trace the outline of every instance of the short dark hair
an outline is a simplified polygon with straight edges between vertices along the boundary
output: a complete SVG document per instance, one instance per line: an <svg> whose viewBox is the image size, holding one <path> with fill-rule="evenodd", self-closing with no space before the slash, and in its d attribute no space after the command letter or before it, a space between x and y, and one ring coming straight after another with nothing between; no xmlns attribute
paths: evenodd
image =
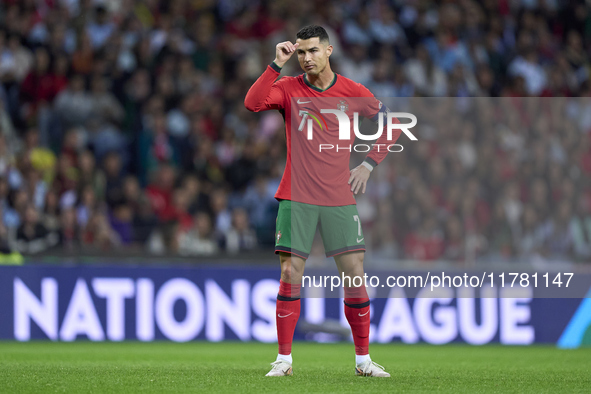
<svg viewBox="0 0 591 394"><path fill-rule="evenodd" d="M310 25L303 28L297 32L296 37L298 39L306 40L311 38L318 37L320 42L324 42L328 44L329 42L329 38L328 34L325 29L321 26L317 25Z"/></svg>

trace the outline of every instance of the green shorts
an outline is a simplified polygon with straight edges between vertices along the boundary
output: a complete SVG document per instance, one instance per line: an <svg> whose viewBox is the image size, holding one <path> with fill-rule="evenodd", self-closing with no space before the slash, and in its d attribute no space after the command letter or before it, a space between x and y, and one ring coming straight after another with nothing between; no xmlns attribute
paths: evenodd
<svg viewBox="0 0 591 394"><path fill-rule="evenodd" d="M275 253L286 252L307 259L311 250L317 226L323 241L327 258L340 254L353 251L365 251L364 238L356 205L336 206L321 206L282 200L280 202L276 225Z"/></svg>

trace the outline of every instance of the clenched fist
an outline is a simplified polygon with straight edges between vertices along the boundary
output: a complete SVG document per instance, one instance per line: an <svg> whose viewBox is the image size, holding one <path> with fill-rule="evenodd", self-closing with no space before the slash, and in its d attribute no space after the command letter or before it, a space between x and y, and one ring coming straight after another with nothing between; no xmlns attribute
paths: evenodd
<svg viewBox="0 0 591 394"><path fill-rule="evenodd" d="M277 66L282 67L291 57L296 50L299 45L299 43L293 44L289 41L285 41L276 45L276 57L274 61Z"/></svg>

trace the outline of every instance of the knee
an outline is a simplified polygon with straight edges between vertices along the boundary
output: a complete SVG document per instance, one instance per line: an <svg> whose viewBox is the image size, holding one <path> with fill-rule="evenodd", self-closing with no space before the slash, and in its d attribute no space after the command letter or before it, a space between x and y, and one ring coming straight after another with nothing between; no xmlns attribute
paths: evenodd
<svg viewBox="0 0 591 394"><path fill-rule="evenodd" d="M301 274L297 271L295 269L291 264L287 264L283 266L282 265L281 276L281 280L286 283L298 283L301 279Z"/></svg>
<svg viewBox="0 0 591 394"><path fill-rule="evenodd" d="M364 276L364 253L352 253L348 256L346 261L341 260L341 264L340 268L346 276Z"/></svg>
<svg viewBox="0 0 591 394"><path fill-rule="evenodd" d="M363 277L364 273L364 271L363 264L354 264L343 269L343 274L347 276L353 277L358 276Z"/></svg>
<svg viewBox="0 0 591 394"><path fill-rule="evenodd" d="M286 283L293 283L293 279L294 275L293 276L291 271L292 271L290 267L283 267L281 273L281 280Z"/></svg>
<svg viewBox="0 0 591 394"><path fill-rule="evenodd" d="M299 271L297 265L293 261L291 255L287 254L280 254L281 272L281 281L288 283L298 283L301 279L302 272Z"/></svg>
<svg viewBox="0 0 591 394"><path fill-rule="evenodd" d="M284 253L280 254L281 274L281 279L283 282L290 283L293 277L292 272L291 256L288 254L282 254Z"/></svg>

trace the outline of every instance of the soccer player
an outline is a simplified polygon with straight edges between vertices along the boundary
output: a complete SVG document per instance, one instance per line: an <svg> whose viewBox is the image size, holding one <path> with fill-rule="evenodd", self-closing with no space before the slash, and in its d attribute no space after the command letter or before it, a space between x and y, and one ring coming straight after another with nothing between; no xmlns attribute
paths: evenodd
<svg viewBox="0 0 591 394"><path fill-rule="evenodd" d="M329 60L333 50L326 29L313 25L299 30L295 44L288 41L276 44L276 57L249 90L245 99L245 107L251 111L279 110L285 119L288 156L285 171L275 196L280 202L277 220L275 253L280 255L281 279L276 304L276 316L279 353L267 376L284 376L293 374L291 352L294 330L300 314L300 287L305 264L311 249L315 231L318 224L328 258L334 256L339 273L352 277L364 275L363 265L365 246L354 195L361 190L364 194L371 171L388 153L376 144L362 163L353 170L349 170L350 147L343 149L318 149L322 146L338 145L339 135L335 115L325 116L328 130L316 129L311 142L305 130L297 131L297 124L310 110L314 100L319 100L349 114L354 110L375 121L387 110L364 86L333 72ZM345 315L351 327L356 353L355 375L382 377L391 376L383 368L371 360L369 354L370 304L365 285L358 287L350 286L344 288ZM295 77L284 77L277 80L282 68L295 52L304 74ZM386 132L377 142L385 142ZM296 129L292 130L292 120Z"/></svg>

